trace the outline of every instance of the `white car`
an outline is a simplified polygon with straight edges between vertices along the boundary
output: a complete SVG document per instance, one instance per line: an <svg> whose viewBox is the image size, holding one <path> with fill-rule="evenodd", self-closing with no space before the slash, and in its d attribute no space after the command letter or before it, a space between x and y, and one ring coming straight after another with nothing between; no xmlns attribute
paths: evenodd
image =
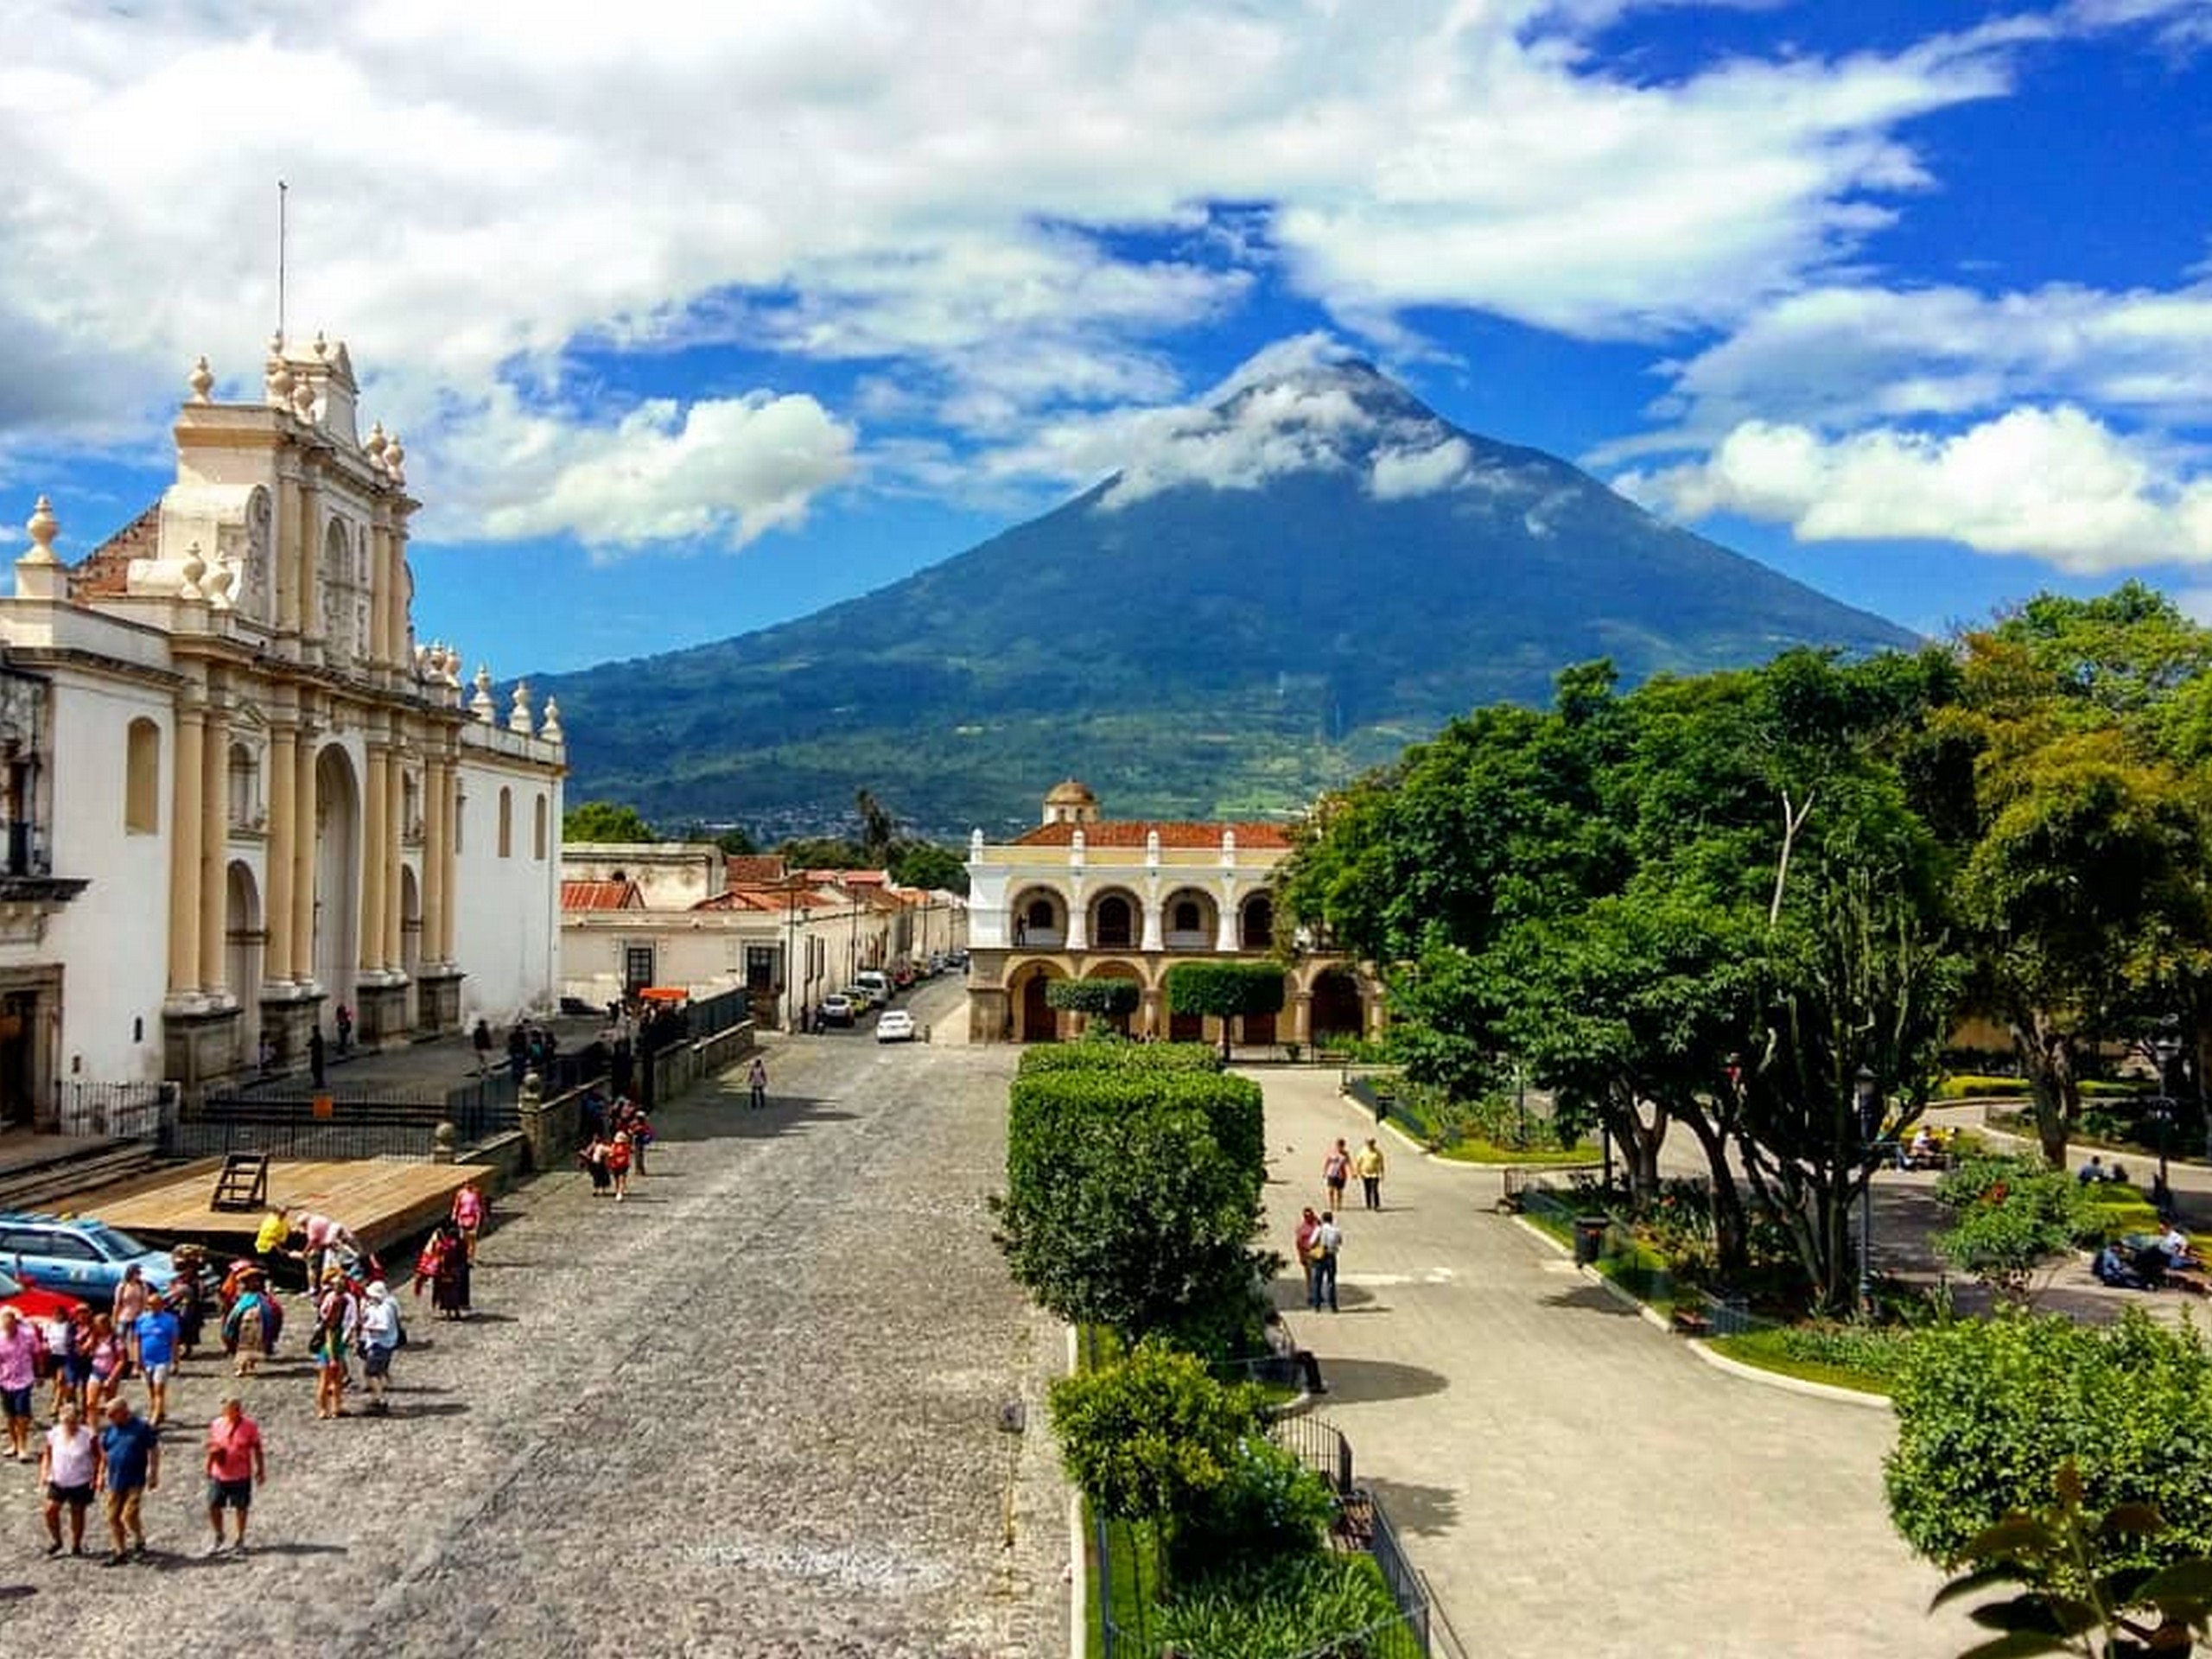
<svg viewBox="0 0 2212 1659"><path fill-rule="evenodd" d="M879 1042L912 1041L916 1035L916 1028L912 1014L902 1008L885 1011L879 1018L876 1028L876 1039Z"/></svg>

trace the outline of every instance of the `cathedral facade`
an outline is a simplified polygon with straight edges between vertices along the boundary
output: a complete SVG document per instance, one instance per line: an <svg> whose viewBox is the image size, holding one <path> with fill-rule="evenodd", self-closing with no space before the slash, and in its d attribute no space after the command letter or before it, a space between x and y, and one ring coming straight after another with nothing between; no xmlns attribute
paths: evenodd
<svg viewBox="0 0 2212 1659"><path fill-rule="evenodd" d="M526 685L496 692L485 669L465 683L456 648L416 639L407 547L413 513L401 440L357 426L357 381L343 343L271 341L258 400L219 402L205 359L194 369L175 427L176 478L155 505L73 566L55 556L56 514L40 497L10 597L0 601L0 808L7 812L7 873L0 878L0 1122L48 1124L66 1083L204 1082L299 1058L318 1025L330 1035L343 1007L359 1041L381 1044L550 1005L557 988L559 836L565 750L556 709L533 709Z"/></svg>

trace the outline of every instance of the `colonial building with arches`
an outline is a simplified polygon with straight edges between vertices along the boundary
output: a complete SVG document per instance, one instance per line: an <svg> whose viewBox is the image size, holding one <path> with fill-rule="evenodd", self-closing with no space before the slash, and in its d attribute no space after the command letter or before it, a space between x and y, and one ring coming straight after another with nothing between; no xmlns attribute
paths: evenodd
<svg viewBox="0 0 2212 1659"><path fill-rule="evenodd" d="M464 686L456 649L416 641L406 545L413 512L400 439L356 425L357 384L346 346L317 338L308 346L272 340L256 399L221 401L203 358L175 422L176 478L157 502L73 566L56 556L57 516L41 496L0 616L0 679L35 687L0 760L0 787L29 887L0 896L0 1032L15 1009L20 1055L0 1036L0 1121L48 1122L57 1082L209 1081L274 1060L290 1065L346 1006L359 1039L373 1045L550 1005L557 988L559 830L566 750L556 707L536 712L525 685L496 699L487 669Z"/></svg>
<svg viewBox="0 0 2212 1659"><path fill-rule="evenodd" d="M1292 843L1281 825L1263 823L1105 820L1091 790L1071 778L1046 796L1040 824L1009 842L988 844L979 829L971 834L969 859L969 1032L974 1041L1049 1041L1074 1033L1073 1020L1050 1007L1047 988L1054 979L1117 978L1139 983L1142 1006L1125 1022L1129 1033L1171 1039L1219 1040L1218 1022L1170 1013L1164 991L1167 973L1177 961L1198 957L1268 959L1276 955L1275 875ZM1317 1036L1366 1034L1380 1029L1380 988L1353 963L1294 948L1286 962L1283 1015L1245 1017L1232 1040L1252 1045L1315 1042Z"/></svg>

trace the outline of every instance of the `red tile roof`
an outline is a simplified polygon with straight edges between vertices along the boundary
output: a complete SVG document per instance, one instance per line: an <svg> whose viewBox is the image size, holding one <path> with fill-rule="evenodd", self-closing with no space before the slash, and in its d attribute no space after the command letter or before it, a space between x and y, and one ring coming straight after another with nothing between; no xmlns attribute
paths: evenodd
<svg viewBox="0 0 2212 1659"><path fill-rule="evenodd" d="M1234 831L1239 849L1287 849L1292 843L1287 831L1280 825L1261 822L1103 821L1079 825L1065 822L1040 825L1015 838L1012 844L1028 846L1071 846L1074 833L1080 828L1089 847L1146 847L1149 833L1157 831L1162 849L1218 849L1224 831Z"/></svg>
<svg viewBox="0 0 2212 1659"><path fill-rule="evenodd" d="M638 883L632 880L564 880L560 886L563 912L618 911L644 908L644 899Z"/></svg>
<svg viewBox="0 0 2212 1659"><path fill-rule="evenodd" d="M71 597L80 600L123 594L127 591L128 566L135 559L155 557L158 550L161 505L158 499L69 570L68 585Z"/></svg>
<svg viewBox="0 0 2212 1659"><path fill-rule="evenodd" d="M785 860L779 855L730 855L725 861L728 887L734 888L762 885L785 880L787 874Z"/></svg>

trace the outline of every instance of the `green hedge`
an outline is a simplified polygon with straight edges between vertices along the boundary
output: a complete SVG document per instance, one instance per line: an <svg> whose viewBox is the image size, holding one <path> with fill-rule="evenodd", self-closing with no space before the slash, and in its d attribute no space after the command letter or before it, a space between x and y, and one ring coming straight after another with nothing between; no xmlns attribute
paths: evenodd
<svg viewBox="0 0 2212 1659"><path fill-rule="evenodd" d="M1371 1659L1414 1659L1422 1649L1413 1631L1398 1621L1398 1609L1372 1557L1313 1553L1288 1556L1256 1571L1215 1576L1184 1589L1160 1614L1153 1630L1160 1650L1205 1659L1280 1659L1287 1655L1361 1655Z"/></svg>
<svg viewBox="0 0 2212 1659"><path fill-rule="evenodd" d="M1102 1324L1130 1338L1158 1332L1206 1354L1224 1354L1250 1342L1257 1325L1255 1284L1266 1263L1253 1252L1264 1169L1264 1133L1260 1089L1248 1080L1213 1072L1107 1066L1018 1076L1010 1092L1007 1196L999 1203L1000 1237L1014 1277L1047 1310L1069 1322Z"/></svg>
<svg viewBox="0 0 2212 1659"><path fill-rule="evenodd" d="M1072 1044L1035 1045L1025 1048L1018 1065L1018 1075L1029 1076L1049 1072L1114 1071L1129 1072L1172 1071L1220 1072L1223 1065L1217 1049L1205 1043L1137 1043L1103 1040Z"/></svg>
<svg viewBox="0 0 2212 1659"><path fill-rule="evenodd" d="M1170 968L1165 982L1168 1007L1173 1013L1229 1017L1243 1014L1280 1012L1285 1003L1284 968L1278 963L1239 961L1201 962L1178 963Z"/></svg>

